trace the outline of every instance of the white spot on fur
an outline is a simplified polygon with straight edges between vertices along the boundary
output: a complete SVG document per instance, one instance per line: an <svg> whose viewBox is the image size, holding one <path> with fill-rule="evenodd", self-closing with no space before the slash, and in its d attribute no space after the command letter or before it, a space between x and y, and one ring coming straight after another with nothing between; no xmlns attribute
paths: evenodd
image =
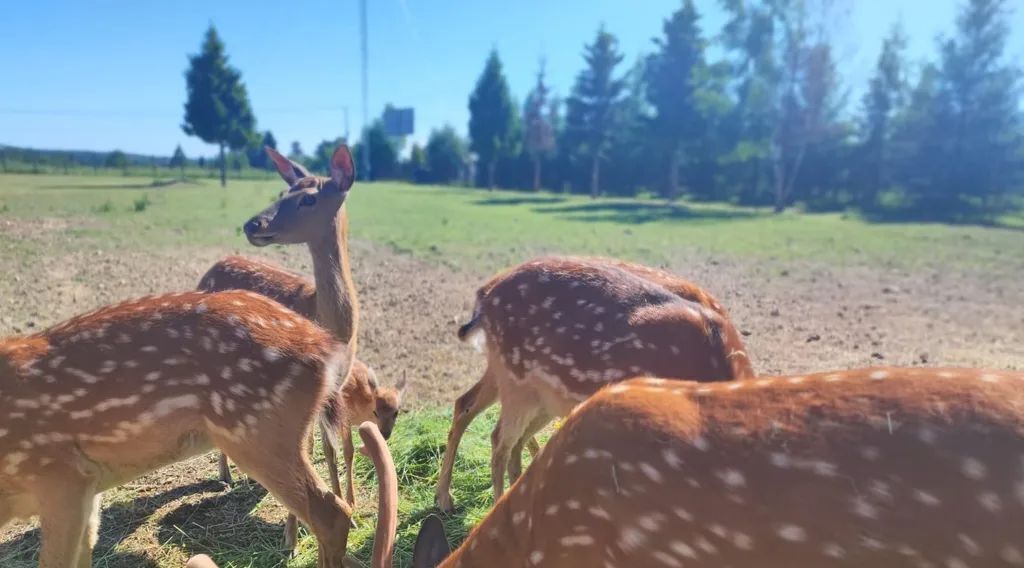
<svg viewBox="0 0 1024 568"><path fill-rule="evenodd" d="M784 524L777 529L778 536L784 540L791 542L801 542L805 541L807 537L805 529L797 525L791 524Z"/></svg>

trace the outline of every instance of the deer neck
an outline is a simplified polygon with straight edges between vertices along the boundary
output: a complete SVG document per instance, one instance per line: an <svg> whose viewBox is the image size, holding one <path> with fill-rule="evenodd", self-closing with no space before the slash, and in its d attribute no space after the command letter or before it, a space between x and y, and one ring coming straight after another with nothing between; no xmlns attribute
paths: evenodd
<svg viewBox="0 0 1024 568"><path fill-rule="evenodd" d="M357 294L352 278L348 250L348 220L344 204L321 240L309 242L309 248L312 258L316 291L315 298L317 322L333 333L340 340L347 343L351 354L355 352L357 340L356 333L358 325L358 307Z"/></svg>

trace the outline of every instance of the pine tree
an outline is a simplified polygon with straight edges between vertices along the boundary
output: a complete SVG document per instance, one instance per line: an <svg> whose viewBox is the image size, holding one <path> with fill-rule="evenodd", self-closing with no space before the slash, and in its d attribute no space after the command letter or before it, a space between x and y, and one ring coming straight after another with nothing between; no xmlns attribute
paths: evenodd
<svg viewBox="0 0 1024 568"><path fill-rule="evenodd" d="M615 76L616 68L624 57L618 50L617 39L602 26L597 32L593 43L585 46L584 57L587 66L578 76L568 101L567 128L572 139L579 143L581 152L589 166L589 188L592 198L600 195L600 166L615 130L618 107L623 91L625 81Z"/></svg>
<svg viewBox="0 0 1024 568"><path fill-rule="evenodd" d="M707 123L699 107L701 84L708 72L704 56L705 42L702 38L699 23L699 16L692 0L684 0L683 6L669 17L663 24L663 37L654 39L659 51L649 57L646 69L648 97L656 110L656 116L652 122L652 129L667 157L668 177L668 196L675 199L680 193L680 169L687 154L701 145L706 132Z"/></svg>
<svg viewBox="0 0 1024 568"><path fill-rule="evenodd" d="M171 158L168 164L170 168L180 168L181 180L185 180L185 173L186 157L180 145L177 145Z"/></svg>
<svg viewBox="0 0 1024 568"><path fill-rule="evenodd" d="M555 136L550 107L549 90L544 81L544 65L542 61L534 88L527 98L524 111L524 118L526 131L525 140L525 146L533 164L533 187L535 191L540 189L542 182L542 162L555 150Z"/></svg>
<svg viewBox="0 0 1024 568"><path fill-rule="evenodd" d="M862 204L869 207L875 204L879 191L889 183L889 165L891 161L890 143L893 129L893 117L903 111L906 95L906 87L904 54L907 39L899 25L893 27L883 44L874 75L869 82L869 88L863 99L864 119L861 169L865 179L862 195Z"/></svg>
<svg viewBox="0 0 1024 568"><path fill-rule="evenodd" d="M479 162L486 173L486 184L489 189L493 189L495 184L495 173L499 159L505 154L511 153L513 142L512 138L515 125L515 109L499 57L496 50L492 50L486 62L484 70L477 82L469 101L470 118L469 123L469 132L472 150L478 155Z"/></svg>
<svg viewBox="0 0 1024 568"><path fill-rule="evenodd" d="M1020 69L1006 59L1006 46L1009 33L1007 0L969 0L957 17L957 35L940 43L941 55L937 79L936 99L933 106L932 129L944 132L943 143L939 149L940 167L933 169L930 183L919 186L919 196L929 209L950 214L966 203L962 198L965 193L980 198L986 205L993 206L993 199L1021 181L1022 155L1020 97Z"/></svg>
<svg viewBox="0 0 1024 568"><path fill-rule="evenodd" d="M247 92L239 71L228 64L225 47L212 24L207 31L199 54L189 57L190 63L185 75L186 79L187 98L182 128L185 134L198 136L202 141L219 145L221 185L226 186L226 171L225 148L240 150L247 146L255 126L255 119L249 104Z"/></svg>

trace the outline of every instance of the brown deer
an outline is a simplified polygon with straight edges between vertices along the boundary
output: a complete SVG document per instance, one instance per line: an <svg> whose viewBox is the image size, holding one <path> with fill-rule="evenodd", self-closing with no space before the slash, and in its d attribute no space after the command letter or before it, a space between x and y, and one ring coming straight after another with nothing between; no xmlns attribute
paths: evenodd
<svg viewBox="0 0 1024 568"><path fill-rule="evenodd" d="M495 498L503 492L505 468L513 480L519 476L523 446L554 417L562 416L606 384L642 374L710 381L726 380L754 376L741 339L724 309L712 296L695 285L662 271L623 261L598 258L551 257L536 259L498 274L478 290L472 320L460 328L458 335L463 341L483 337L488 363L482 378L456 401L436 495L437 506L448 512L453 505L449 489L458 445L464 432L473 419L499 398L503 408L494 432L491 469Z"/></svg>
<svg viewBox="0 0 1024 568"><path fill-rule="evenodd" d="M324 485L310 464L305 442L317 417L326 432L337 432L342 418L326 401L338 390L339 374L349 368L347 347L312 322L264 296L242 291L213 293L193 292L143 298L96 310L36 334L0 340L0 527L12 519L39 515L42 527L41 567L88 566L97 535L99 494L158 468L219 447L308 526L318 539L321 566L342 566L352 509ZM382 445L372 445L369 451L381 451Z"/></svg>
<svg viewBox="0 0 1024 568"><path fill-rule="evenodd" d="M348 220L345 201L356 176L351 155L346 145L340 145L331 157L329 177L312 176L302 165L290 160L270 147L264 148L289 188L277 201L243 225L250 244L261 247L271 244L307 244L312 258L315 284L303 277L264 262L231 256L214 264L200 280L199 290L245 289L268 296L322 325L348 346L351 360L356 365L357 332L359 311L356 289L353 282L348 254ZM351 470L351 432L346 422L342 433L344 446L349 452L345 459L346 473L346 498L354 507L354 491ZM333 488L340 494L336 457L331 448L325 447L325 455ZM226 457L220 455L220 479L230 485L232 480ZM381 403L397 398L397 390L381 390ZM389 426L381 429L386 438L392 432ZM381 411L397 414L398 406Z"/></svg>
<svg viewBox="0 0 1024 568"><path fill-rule="evenodd" d="M352 475L354 448L352 442L351 427L368 422L375 424L385 440L389 438L400 411L402 397L406 382L404 374L396 388L384 387L378 385L375 372L361 361L355 360L348 375L339 391L326 403L333 406L333 412L342 417L339 432L341 436L346 473L348 502L354 507ZM285 527L285 547L290 550L294 549L297 543L297 518L293 515L288 515ZM221 454L222 467L226 467L226 457Z"/></svg>
<svg viewBox="0 0 1024 568"><path fill-rule="evenodd" d="M802 376L765 378L711 384L639 378L605 388L577 408L521 477L452 555L438 517L425 520L416 545L414 567L491 566L597 567L842 566L915 567L1024 566L1024 373L960 369L872 368Z"/></svg>

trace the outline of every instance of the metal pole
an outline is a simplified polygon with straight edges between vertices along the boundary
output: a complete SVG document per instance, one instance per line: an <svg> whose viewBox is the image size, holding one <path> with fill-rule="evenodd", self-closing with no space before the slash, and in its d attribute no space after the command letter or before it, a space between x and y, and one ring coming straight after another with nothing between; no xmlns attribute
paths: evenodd
<svg viewBox="0 0 1024 568"><path fill-rule="evenodd" d="M362 140L363 145L362 150L362 161L363 179L370 179L371 173L371 168L368 139L369 124L368 113L368 60L367 37L367 7L366 0L360 0L361 22L362 78L363 133Z"/></svg>

